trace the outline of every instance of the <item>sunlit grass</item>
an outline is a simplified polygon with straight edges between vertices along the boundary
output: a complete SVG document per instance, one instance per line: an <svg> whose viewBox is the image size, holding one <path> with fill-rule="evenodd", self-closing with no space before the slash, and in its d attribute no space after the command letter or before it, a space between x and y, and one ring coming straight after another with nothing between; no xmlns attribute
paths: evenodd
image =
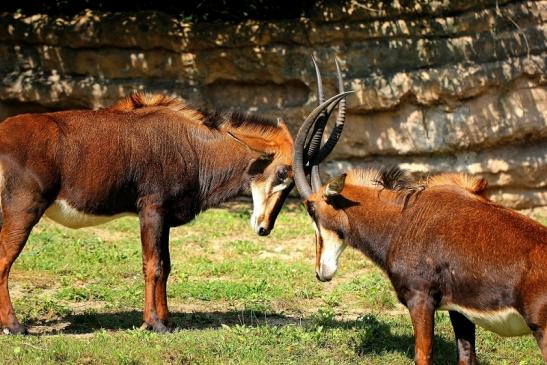
<svg viewBox="0 0 547 365"><path fill-rule="evenodd" d="M342 257L340 271L331 283L320 283L315 279L313 231L308 217L299 205L292 204L283 211L271 236L265 238L256 236L249 227L249 206L239 204L202 213L193 223L172 230L171 245L173 268L168 287L174 334L160 335L139 330L144 292L138 222L135 218L124 218L99 227L77 231L63 228L46 220L38 225L12 271L10 287L19 318L27 323L35 336L20 337L0 336L0 363L147 364L174 363L217 363L320 364L328 363L413 364L413 330L404 308L399 304L385 275L358 252L347 250ZM539 350L532 336L506 339L479 329L477 344L479 358L483 364L542 364ZM452 330L446 313L437 313L435 357L437 363L454 363L455 355ZM546 217L534 217L545 222Z"/></svg>

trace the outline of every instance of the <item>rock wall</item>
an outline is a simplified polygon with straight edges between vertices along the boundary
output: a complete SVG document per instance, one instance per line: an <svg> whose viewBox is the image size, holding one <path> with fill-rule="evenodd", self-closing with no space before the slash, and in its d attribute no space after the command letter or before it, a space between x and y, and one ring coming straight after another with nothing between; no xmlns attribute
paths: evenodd
<svg viewBox="0 0 547 365"><path fill-rule="evenodd" d="M493 199L513 208L528 208L547 204L547 146L546 37L547 1L446 1L401 0L392 2L350 1L343 6L317 4L305 19L262 22L188 24L162 13L144 12L129 14L87 12L72 18L58 18L42 15L0 14L0 118L20 112L72 108L97 108L107 105L136 89L177 94L190 102L217 108L231 108L284 117L295 132L302 119L316 104L315 81L309 55L315 55L322 69L328 95L336 93L333 57L341 61L347 87L358 91L350 100L347 130L324 170L331 175L351 166L372 166L396 164L422 175L444 171L464 171L486 177L490 183L489 193Z"/></svg>

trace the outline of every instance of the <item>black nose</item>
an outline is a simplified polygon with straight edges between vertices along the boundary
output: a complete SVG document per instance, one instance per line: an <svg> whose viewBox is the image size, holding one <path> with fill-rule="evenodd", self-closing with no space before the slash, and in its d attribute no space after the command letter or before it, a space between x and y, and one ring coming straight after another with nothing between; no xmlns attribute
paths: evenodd
<svg viewBox="0 0 547 365"><path fill-rule="evenodd" d="M329 282L333 279L329 278L331 279L321 279L318 273L316 271L316 279L322 282Z"/></svg>
<svg viewBox="0 0 547 365"><path fill-rule="evenodd" d="M268 235L269 231L266 229L262 227L259 227L258 234L260 236L264 236Z"/></svg>

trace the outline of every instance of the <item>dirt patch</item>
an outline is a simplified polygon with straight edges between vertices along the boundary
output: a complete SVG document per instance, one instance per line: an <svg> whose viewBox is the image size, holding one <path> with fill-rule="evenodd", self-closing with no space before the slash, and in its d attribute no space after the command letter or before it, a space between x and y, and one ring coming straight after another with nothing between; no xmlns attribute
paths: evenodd
<svg viewBox="0 0 547 365"><path fill-rule="evenodd" d="M102 241L105 242L110 242L122 240L122 239L127 238L128 234L126 232L122 232L96 227L85 228L88 232L92 233ZM137 222L134 223L138 224Z"/></svg>

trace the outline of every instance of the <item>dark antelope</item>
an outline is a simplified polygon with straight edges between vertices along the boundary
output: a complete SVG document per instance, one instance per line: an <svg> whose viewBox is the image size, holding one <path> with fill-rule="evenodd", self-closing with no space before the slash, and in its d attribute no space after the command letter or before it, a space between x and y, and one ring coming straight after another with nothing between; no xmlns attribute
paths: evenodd
<svg viewBox="0 0 547 365"><path fill-rule="evenodd" d="M293 167L295 183L313 221L316 232L316 277L322 281L329 281L336 274L339 257L347 245L356 248L366 255L388 275L399 299L409 310L415 334L415 358L417 364L431 364L434 327L434 314L436 310L447 310L456 336L459 364L476 364L475 343L475 324L505 336L512 336L533 333L546 361L547 357L547 228L524 216L495 204L482 195L487 185L485 180L461 174L447 174L436 176L422 183L411 182L400 169L354 170L333 179L322 187L318 172L318 160L312 158L311 185L307 178L304 161L307 153L305 145L310 130L315 131L313 115L330 105L328 101L318 107L303 124L295 140L295 153Z"/></svg>
<svg viewBox="0 0 547 365"><path fill-rule="evenodd" d="M174 97L136 93L110 107L98 111L84 110L39 114L26 114L10 118L0 124L0 320L4 332L24 333L25 329L16 319L8 291L8 277L11 266L22 250L33 227L44 214L59 223L72 228L91 226L128 214L138 215L140 221L145 283L144 327L165 332L168 318L166 283L170 271L169 228L187 223L200 212L228 199L249 188L252 192L254 209L250 223L259 235L267 235L272 228L283 203L293 186L292 172L293 140L285 124L239 113L211 113L192 109Z"/></svg>

